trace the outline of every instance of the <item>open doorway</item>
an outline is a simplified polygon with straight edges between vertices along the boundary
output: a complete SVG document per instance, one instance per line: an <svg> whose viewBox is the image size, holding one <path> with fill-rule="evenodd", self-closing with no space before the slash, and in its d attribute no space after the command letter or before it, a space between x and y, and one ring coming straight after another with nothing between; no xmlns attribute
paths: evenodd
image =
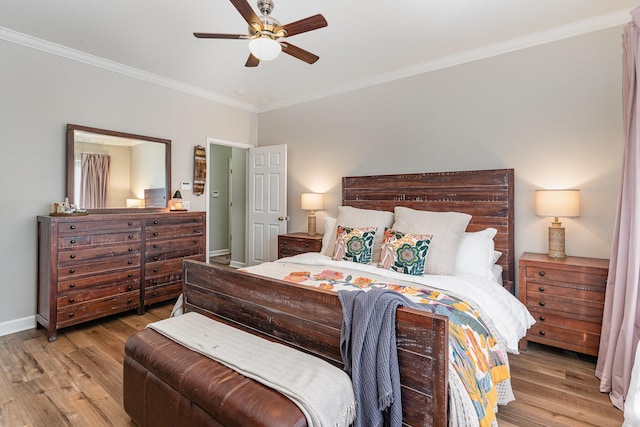
<svg viewBox="0 0 640 427"><path fill-rule="evenodd" d="M208 225L207 223L209 260L213 262L219 262L237 268L246 267L246 230L247 208L247 153L251 145L212 138L207 138L207 201Z"/></svg>

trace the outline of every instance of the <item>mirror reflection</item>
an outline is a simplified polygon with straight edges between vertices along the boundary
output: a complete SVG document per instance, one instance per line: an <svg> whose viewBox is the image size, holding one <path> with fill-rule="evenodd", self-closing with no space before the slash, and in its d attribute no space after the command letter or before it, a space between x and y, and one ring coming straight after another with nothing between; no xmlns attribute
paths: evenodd
<svg viewBox="0 0 640 427"><path fill-rule="evenodd" d="M74 125L67 125L67 192L71 203L81 208L93 211L107 209L167 208L169 199L170 167L170 140Z"/></svg>

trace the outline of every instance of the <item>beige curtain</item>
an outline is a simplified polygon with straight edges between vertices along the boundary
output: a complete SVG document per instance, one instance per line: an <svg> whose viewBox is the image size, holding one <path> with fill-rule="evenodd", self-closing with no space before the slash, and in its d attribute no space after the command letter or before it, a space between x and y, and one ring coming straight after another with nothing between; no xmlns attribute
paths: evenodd
<svg viewBox="0 0 640 427"><path fill-rule="evenodd" d="M110 172L110 155L82 153L82 180L80 200L80 206L86 209L94 209L107 208L108 194L108 188Z"/></svg>
<svg viewBox="0 0 640 427"><path fill-rule="evenodd" d="M640 135L640 103L637 84L640 67L640 53L638 49L640 45L640 7L631 12L633 22L624 27L623 40L623 95L625 146L621 184L618 198L617 215L610 260L608 283L606 292L604 314L596 374L600 381L600 391L609 392L612 403L622 411L629 387L636 349L640 335L640 307L638 303L640 279L640 157L639 153Z"/></svg>

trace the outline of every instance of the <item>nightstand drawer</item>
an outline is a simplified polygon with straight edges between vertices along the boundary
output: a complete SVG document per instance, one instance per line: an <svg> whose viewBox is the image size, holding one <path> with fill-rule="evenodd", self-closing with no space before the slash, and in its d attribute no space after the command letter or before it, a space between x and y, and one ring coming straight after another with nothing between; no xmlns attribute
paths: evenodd
<svg viewBox="0 0 640 427"><path fill-rule="evenodd" d="M543 280L547 282L567 282L604 287L606 284L607 274L601 270L591 269L587 268L570 271L539 266L534 266L525 268L527 278L535 281Z"/></svg>
<svg viewBox="0 0 640 427"><path fill-rule="evenodd" d="M600 334L601 328L601 319L597 317L578 315L567 316L564 314L559 314L552 311L534 307L528 307L531 314L535 319L538 326L554 326L578 330L591 333Z"/></svg>
<svg viewBox="0 0 640 427"><path fill-rule="evenodd" d="M600 338L600 333L587 333L581 330L558 327L537 323L529 329L528 337L533 341L557 347L588 354L596 355L598 350Z"/></svg>
<svg viewBox="0 0 640 427"><path fill-rule="evenodd" d="M540 297L546 297L550 299L558 297L566 297L588 301L604 302L605 296L605 286L589 286L564 283L560 285L547 283L539 281L529 282L528 280L526 287L527 302L528 304L529 295L540 294Z"/></svg>
<svg viewBox="0 0 640 427"><path fill-rule="evenodd" d="M278 258L288 257L304 253L313 252L319 252L322 248L322 235L316 235L310 236L305 233L292 233L290 234L278 235Z"/></svg>

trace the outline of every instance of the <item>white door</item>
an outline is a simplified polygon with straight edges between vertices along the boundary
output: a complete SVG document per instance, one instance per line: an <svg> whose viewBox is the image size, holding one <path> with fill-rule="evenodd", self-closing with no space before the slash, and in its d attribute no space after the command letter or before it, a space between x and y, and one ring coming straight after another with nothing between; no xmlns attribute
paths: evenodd
<svg viewBox="0 0 640 427"><path fill-rule="evenodd" d="M287 193L286 183L287 183L286 145L276 145L272 146L249 148L248 184L249 190L248 213L248 265L253 265L277 259L278 249L277 235L287 232L287 211L286 207Z"/></svg>

